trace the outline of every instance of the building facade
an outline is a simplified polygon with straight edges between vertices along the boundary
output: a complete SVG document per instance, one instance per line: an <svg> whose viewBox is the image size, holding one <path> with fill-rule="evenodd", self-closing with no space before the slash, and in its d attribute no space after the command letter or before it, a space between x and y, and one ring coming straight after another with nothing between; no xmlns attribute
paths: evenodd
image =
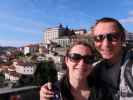
<svg viewBox="0 0 133 100"><path fill-rule="evenodd" d="M51 41L62 36L63 36L63 34L65 30L65 28L61 25L59 25L59 26L51 28L47 28L45 32L44 33L44 38L43 43L45 44L49 44L50 42Z"/></svg>

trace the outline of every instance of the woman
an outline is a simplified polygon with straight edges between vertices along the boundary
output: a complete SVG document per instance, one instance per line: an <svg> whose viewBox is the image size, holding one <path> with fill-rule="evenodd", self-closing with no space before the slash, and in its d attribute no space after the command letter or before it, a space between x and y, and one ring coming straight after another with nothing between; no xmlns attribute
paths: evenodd
<svg viewBox="0 0 133 100"><path fill-rule="evenodd" d="M65 58L65 63L67 68L67 72L65 76L63 77L59 83L60 94L61 94L60 100L62 99L63 100L110 100L104 96L106 96L106 95L104 91L101 89L95 87L93 83L89 78L91 72L93 68L92 64L94 61L93 50L91 46L84 42L80 41L79 41L70 48L67 52ZM48 86L49 82L48 84L43 85L40 91L40 100L49 100L53 97L54 97L55 92L50 90L52 88Z"/></svg>

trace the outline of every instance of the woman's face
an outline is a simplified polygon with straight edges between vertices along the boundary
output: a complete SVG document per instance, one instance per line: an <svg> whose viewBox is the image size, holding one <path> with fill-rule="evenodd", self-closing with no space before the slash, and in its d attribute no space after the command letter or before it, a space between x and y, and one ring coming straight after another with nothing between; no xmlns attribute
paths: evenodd
<svg viewBox="0 0 133 100"><path fill-rule="evenodd" d="M91 72L92 68L92 58L93 60L92 55L91 49L86 46L82 45L74 45L76 46L72 47L68 54L69 55L65 58L65 62L67 66L69 72L69 76L72 77L76 78L77 79L86 79L90 72Z"/></svg>

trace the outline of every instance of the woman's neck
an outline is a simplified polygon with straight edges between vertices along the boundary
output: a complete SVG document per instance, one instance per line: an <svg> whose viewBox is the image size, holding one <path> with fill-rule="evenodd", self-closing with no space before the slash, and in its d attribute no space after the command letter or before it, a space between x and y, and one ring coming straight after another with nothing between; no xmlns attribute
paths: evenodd
<svg viewBox="0 0 133 100"><path fill-rule="evenodd" d="M87 83L87 79L79 80L74 78L70 79L72 78L69 79L71 88L70 90L74 98L74 100L89 100L87 99L91 96L90 95L91 92Z"/></svg>
<svg viewBox="0 0 133 100"><path fill-rule="evenodd" d="M89 88L88 84L87 79L83 79L81 80L69 77L69 81L70 83L71 89L78 90L84 90Z"/></svg>

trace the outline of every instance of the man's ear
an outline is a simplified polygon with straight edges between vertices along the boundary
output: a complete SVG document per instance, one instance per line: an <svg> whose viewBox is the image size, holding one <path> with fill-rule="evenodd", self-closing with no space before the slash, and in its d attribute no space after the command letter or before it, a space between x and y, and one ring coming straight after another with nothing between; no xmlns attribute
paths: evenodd
<svg viewBox="0 0 133 100"><path fill-rule="evenodd" d="M65 57L65 61L64 62L66 65L67 66L69 58L67 57Z"/></svg>
<svg viewBox="0 0 133 100"><path fill-rule="evenodd" d="M122 39L121 37L121 44L122 46L126 46L126 41L124 36Z"/></svg>

